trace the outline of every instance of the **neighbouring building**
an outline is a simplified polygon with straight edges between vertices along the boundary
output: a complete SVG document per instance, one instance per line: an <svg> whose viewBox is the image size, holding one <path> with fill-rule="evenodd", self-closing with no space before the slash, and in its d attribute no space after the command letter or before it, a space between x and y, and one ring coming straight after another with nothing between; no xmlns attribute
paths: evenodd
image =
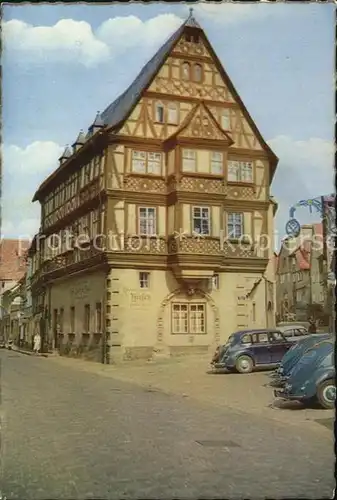
<svg viewBox="0 0 337 500"><path fill-rule="evenodd" d="M250 327L275 326L275 278L272 245L266 244L266 236L272 241L276 204L270 195L270 186L279 160L264 140L202 29L191 15L143 68L133 83L102 113L98 113L87 134L81 131L72 147L66 147L58 167L39 187L32 200L41 203L41 233L37 235L31 250L32 262L32 304L34 317L39 323L44 341L65 352L113 362L118 359L148 358L155 353L176 354L206 350L227 339L234 330Z"/></svg>
<svg viewBox="0 0 337 500"><path fill-rule="evenodd" d="M26 269L26 253L29 246L29 240L13 239L2 238L0 242L0 321L1 329L0 333L4 336L5 328L5 324L10 324L9 316L10 314L10 304L5 296L6 292L12 291L14 288L24 276ZM10 332L10 326L8 326L6 331Z"/></svg>
<svg viewBox="0 0 337 500"><path fill-rule="evenodd" d="M283 243L278 256L277 277L277 312L280 320L295 319L304 321L308 320L315 306L317 311L320 309L324 311L326 289L324 281L325 266L324 265L324 254L323 231L322 223L301 226L301 234L296 238L287 238Z"/></svg>

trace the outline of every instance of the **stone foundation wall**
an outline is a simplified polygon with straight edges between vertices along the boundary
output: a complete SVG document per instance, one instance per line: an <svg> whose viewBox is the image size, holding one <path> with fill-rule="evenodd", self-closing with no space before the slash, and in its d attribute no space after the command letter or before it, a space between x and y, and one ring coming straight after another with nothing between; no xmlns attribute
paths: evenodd
<svg viewBox="0 0 337 500"><path fill-rule="evenodd" d="M170 346L169 351L171 356L174 357L183 356L194 355L207 354L209 351L209 346L205 345L206 346L202 346L198 345L200 346Z"/></svg>
<svg viewBox="0 0 337 500"><path fill-rule="evenodd" d="M141 360L148 360L152 358L153 354L153 348L149 346L142 347L136 346L138 347L125 347L124 352L123 359L124 361Z"/></svg>
<svg viewBox="0 0 337 500"><path fill-rule="evenodd" d="M95 336L88 336L88 338L81 342L77 342L76 339L73 340L65 338L60 341L59 349L59 353L61 356L65 356L84 359L98 362L102 362L102 342L101 338L95 338Z"/></svg>

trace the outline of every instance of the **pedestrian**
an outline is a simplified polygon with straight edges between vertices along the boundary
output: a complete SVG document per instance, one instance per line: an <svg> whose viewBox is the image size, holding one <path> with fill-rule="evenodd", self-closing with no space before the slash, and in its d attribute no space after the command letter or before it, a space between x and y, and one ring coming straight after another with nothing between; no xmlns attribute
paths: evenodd
<svg viewBox="0 0 337 500"><path fill-rule="evenodd" d="M40 332L37 332L34 337L34 345L33 349L35 354L38 354L41 347L41 337L39 333Z"/></svg>
<svg viewBox="0 0 337 500"><path fill-rule="evenodd" d="M312 317L309 321L309 325L308 332L311 333L316 333L317 331L316 327L316 323L314 319Z"/></svg>

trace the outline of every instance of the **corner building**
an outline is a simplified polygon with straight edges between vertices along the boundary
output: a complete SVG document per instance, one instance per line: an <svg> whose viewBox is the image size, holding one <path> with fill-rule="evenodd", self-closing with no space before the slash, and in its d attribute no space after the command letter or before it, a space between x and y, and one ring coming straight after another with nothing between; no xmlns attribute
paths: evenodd
<svg viewBox="0 0 337 500"><path fill-rule="evenodd" d="M113 362L118 359L150 358L154 353L177 354L205 351L226 340L233 331L247 327L275 326L275 283L272 246L260 245L261 236L266 235L273 241L273 220L276 207L269 190L278 160L262 137L235 89L204 32L191 15L143 68L134 83L102 113L98 113L87 134L80 133L72 148L66 147L58 168L39 188L33 199L41 202L41 244L36 252L32 286L37 314L45 318L44 334L62 353L80 354L97 359L103 356ZM76 243L76 235L87 235L89 243L83 251ZM47 244L56 234L62 243L54 251ZM75 235L72 249L66 246L66 230Z"/></svg>

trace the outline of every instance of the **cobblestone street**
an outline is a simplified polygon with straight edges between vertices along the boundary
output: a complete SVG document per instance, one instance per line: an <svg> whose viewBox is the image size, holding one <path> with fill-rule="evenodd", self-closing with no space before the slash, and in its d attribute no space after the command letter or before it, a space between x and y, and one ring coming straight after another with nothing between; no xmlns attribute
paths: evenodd
<svg viewBox="0 0 337 500"><path fill-rule="evenodd" d="M200 359L162 361L144 366L134 364L114 367L62 358L41 358L2 350L1 355L1 420L2 465L1 494L8 499L83 498L280 498L288 497L319 498L332 496L334 467L333 436L326 426L315 424L312 413L316 410L288 411L293 417L294 425L289 425L290 419L272 416L286 414L285 410L258 409L258 401L266 391L263 402L271 402L271 390L261 385L268 377L261 372L250 376L206 375L207 363L200 365ZM215 387L219 399L214 403L215 391ZM247 398L246 408L242 403Z"/></svg>
<svg viewBox="0 0 337 500"><path fill-rule="evenodd" d="M52 361L67 366L73 366L78 369L93 372L119 380L155 390L197 400L210 405L223 408L231 408L241 412L258 415L279 421L288 425L306 425L315 430L319 430L316 420L333 418L335 412L328 410L308 408L297 402L288 403L275 400L273 396L273 388L265 386L270 382L269 372L265 371L242 375L226 373L212 374L209 367L210 355L200 355L165 359L154 362L135 362L125 363L117 367L85 362L81 360L62 357L54 357Z"/></svg>

